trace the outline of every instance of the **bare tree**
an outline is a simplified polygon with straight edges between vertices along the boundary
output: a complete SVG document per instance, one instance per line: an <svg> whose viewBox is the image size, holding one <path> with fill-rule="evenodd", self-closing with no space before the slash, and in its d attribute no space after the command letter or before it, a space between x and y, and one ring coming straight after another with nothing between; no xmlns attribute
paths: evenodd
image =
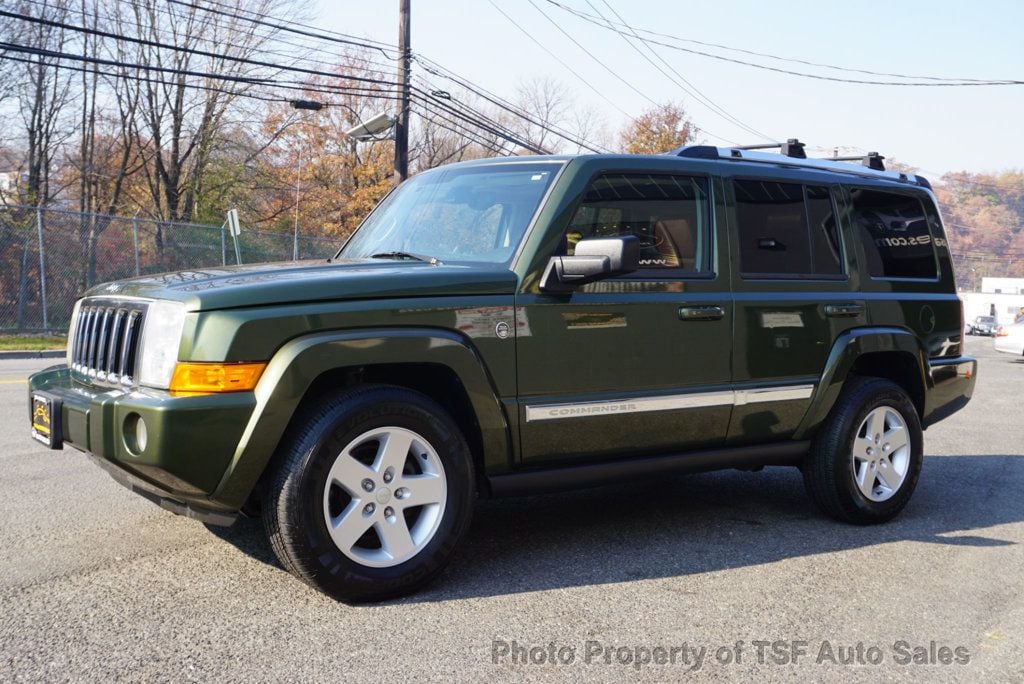
<svg viewBox="0 0 1024 684"><path fill-rule="evenodd" d="M518 107L526 112L533 120L543 124L542 126L522 118L514 117L509 125L530 144L552 152L559 151L563 140L555 136L550 129L563 124L570 111L570 104L565 87L557 81L549 77L542 77L521 82L517 88L515 102Z"/></svg>
<svg viewBox="0 0 1024 684"><path fill-rule="evenodd" d="M160 0L140 0L132 4L128 18L145 40L175 46L171 49L151 45L128 45L133 62L142 66L135 136L143 147L142 152L147 162L143 168L154 214L158 218L171 221L187 221L193 218L203 190L204 174L222 133L230 122L228 111L252 85L235 80L250 75L254 67L239 60L250 59L272 36L272 32L240 17L244 14L281 14L285 7L281 0L234 0L217 5L218 12L207 12L197 5L168 4ZM157 231L158 248L162 248L163 234Z"/></svg>
<svg viewBox="0 0 1024 684"><path fill-rule="evenodd" d="M20 62L12 62L11 77L15 80L12 85L24 134L25 162L27 176L26 197L32 204L45 204L54 193L51 181L51 174L61 146L73 133L74 127L64 120L71 97L72 74L60 68L59 59L47 53L63 51L70 39L64 29L48 24L16 21L5 25L10 42L37 51L35 54L19 53ZM17 9L26 14L32 14L50 22L66 23L70 0L43 0L42 2L20 3Z"/></svg>
<svg viewBox="0 0 1024 684"><path fill-rule="evenodd" d="M102 70L95 61L86 63L81 71L77 101L80 107L79 137L76 155L68 157L68 164L77 174L79 211L83 213L79 228L79 239L86 255L82 284L84 288L95 283L97 278L97 244L101 235L110 226L112 216L119 210L127 181L140 168L142 163L133 123L137 113L139 97L139 84L131 68L126 66L106 67ZM122 31L126 30L121 3L116 0L79 0L82 26L95 32L112 28ZM82 32L79 46L84 56L97 59L106 58L123 64L126 58L125 45L120 41L105 40L95 33Z"/></svg>

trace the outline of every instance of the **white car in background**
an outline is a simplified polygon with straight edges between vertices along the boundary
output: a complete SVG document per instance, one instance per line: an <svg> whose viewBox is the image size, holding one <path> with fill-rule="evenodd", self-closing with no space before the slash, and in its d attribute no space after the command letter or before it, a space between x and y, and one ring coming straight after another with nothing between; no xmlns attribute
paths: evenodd
<svg viewBox="0 0 1024 684"><path fill-rule="evenodd" d="M997 351L1019 355L1024 355L1024 321L1010 325L1001 327L995 332L994 339L994 347Z"/></svg>

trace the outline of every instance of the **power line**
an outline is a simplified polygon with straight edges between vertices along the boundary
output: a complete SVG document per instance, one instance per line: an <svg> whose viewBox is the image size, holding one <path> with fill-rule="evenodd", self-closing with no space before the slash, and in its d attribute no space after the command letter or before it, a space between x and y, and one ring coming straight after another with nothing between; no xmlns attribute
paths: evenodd
<svg viewBox="0 0 1024 684"><path fill-rule="evenodd" d="M415 86L418 96L422 95L423 99L459 109L475 119L501 132L507 140L539 154L550 154L550 151L543 148L539 145L535 145L517 132L501 122L446 93L441 97L436 89L428 90ZM417 78L417 80L426 83L423 79Z"/></svg>
<svg viewBox="0 0 1024 684"><path fill-rule="evenodd" d="M287 99L283 98L266 96L259 94L243 91L234 91L193 83L185 83L185 87L229 95L242 97L275 103L288 103ZM115 78L121 79L152 83L160 85L173 86L179 85L178 83L136 75L136 76L119 75ZM57 63L53 63L46 66L59 69L91 74L96 72L91 68ZM34 65L38 65L37 61L29 58L6 55L0 55L0 60L16 62Z"/></svg>
<svg viewBox="0 0 1024 684"><path fill-rule="evenodd" d="M222 7L228 7L231 11L220 10L180 0L166 0L172 4L181 5L207 12L277 29L277 30L331 42L358 46L379 51L388 59L395 61L401 58L388 56L381 42L376 45L335 32L335 36L327 35L297 22L272 18L268 14L251 11L228 6L214 0L207 0L208 3ZM237 12L245 12L260 18L254 19ZM304 28L293 28L298 25Z"/></svg>
<svg viewBox="0 0 1024 684"><path fill-rule="evenodd" d="M259 18L241 15L234 11L228 12L217 10L178 0L167 0L172 3L200 9L222 15L281 30L315 38L321 40L361 46L366 48L383 50L381 46L394 47L376 40L377 45L371 45L361 41L351 39L348 35L330 31L333 35L326 35L321 31L315 32L292 27L297 26L309 28L305 25L286 20L275 19L271 21L266 21L269 15L252 12L246 12ZM580 145L578 140L574 139L570 141L596 152L591 145ZM526 143L525 148L544 153L539 148L533 147ZM513 112L518 116L525 118L521 112ZM213 2L213 4L224 7L223 3ZM541 125L534 121L530 121L536 125ZM499 125L492 121L493 125Z"/></svg>
<svg viewBox="0 0 1024 684"><path fill-rule="evenodd" d="M527 112L521 108L487 90L468 81L421 55L415 55L414 59L428 73L456 84L501 109L581 148L595 153L610 152L608 148L568 132L562 127Z"/></svg>
<svg viewBox="0 0 1024 684"><path fill-rule="evenodd" d="M654 62L625 35L620 34L624 40L646 60L683 90L710 109L714 113L758 137L773 141L775 138L761 132L746 124L732 115L709 98L660 55L654 48L641 41L645 48L677 76L679 80L675 79L660 66ZM601 0L611 11L637 38L636 30L631 27L607 0ZM587 4L604 19L600 11L588 0Z"/></svg>
<svg viewBox="0 0 1024 684"><path fill-rule="evenodd" d="M620 18L620 22L612 22L604 18L600 17L612 30L615 24L650 35L666 38L682 42L710 47L782 61L801 64L845 72L909 79L963 82L976 82L988 84L1002 83L1004 79L983 79L939 77L927 75L912 75L886 72L882 72L839 66L796 58L792 58L716 43L681 37L646 29L632 29ZM597 23L597 17L554 0L545 1L579 17Z"/></svg>
<svg viewBox="0 0 1024 684"><path fill-rule="evenodd" d="M265 61L236 56L229 56L210 51L178 46L143 38L137 38L98 29L87 28L53 20L0 10L0 17L13 18L37 24L130 43L210 58L230 61L234 63L262 67L284 72L298 73L320 77L325 76L322 72L301 67L287 66ZM340 75L336 77L346 80L379 85L397 86L398 82L380 79L349 75Z"/></svg>
<svg viewBox="0 0 1024 684"><path fill-rule="evenodd" d="M659 106L658 102L640 90L608 66L578 41L568 32L564 29L548 15L532 0L527 0L538 12L560 32L578 47L609 74L613 76L646 100L655 107ZM704 133L727 142L735 144L735 142L714 133L707 129L702 129ZM489 0L493 6L493 0Z"/></svg>
<svg viewBox="0 0 1024 684"><path fill-rule="evenodd" d="M648 101L651 105L658 106L659 103L624 78L612 69L578 41L549 16L532 0L526 0L532 6L550 23L560 32L565 36L610 75L613 76L637 94Z"/></svg>
<svg viewBox="0 0 1024 684"><path fill-rule="evenodd" d="M597 88L583 77L552 51L526 30L513 19L492 0L487 0L492 6L521 32L542 49L577 78L581 82L597 94L614 108L627 117L634 121L632 116L611 99L604 92Z"/></svg>
<svg viewBox="0 0 1024 684"><path fill-rule="evenodd" d="M507 140L512 143L537 154L547 154L546 151L518 137L507 129L503 130L501 126L495 122L488 122L467 114L441 100L430 98L428 93L417 87L412 88L417 94L417 98L421 103L425 100L433 106L446 111L452 115L476 126L480 129ZM419 97L425 94L429 97Z"/></svg>
<svg viewBox="0 0 1024 684"><path fill-rule="evenodd" d="M254 30L251 35L255 38L303 51L300 55L263 46L247 46L224 39L217 40L215 44L219 47L227 47L242 50L251 50L255 53L264 54L287 59L300 59L304 62L323 66L332 69L339 68L338 55L324 48L308 42L293 42L279 36L277 30L265 33ZM344 54L346 60L355 60L363 64L365 70L372 71L366 65L385 70L393 68L391 64L386 65L365 55L353 52ZM135 27L141 34L152 27L119 14L115 16L108 13L105 19L127 27ZM170 7L154 7L153 10L170 22L181 18ZM20 0L26 4L44 8L52 7L47 0ZM71 7L65 7L64 11L80 16L84 20L90 16L84 10ZM311 58L309 52L334 57L333 61Z"/></svg>
<svg viewBox="0 0 1024 684"><path fill-rule="evenodd" d="M69 60L98 65L125 68L148 72L153 71L163 73L237 83L252 86L272 87L304 92L320 92L336 94L364 90L359 88L347 89L343 86L334 86L330 89L323 89L302 85L290 85L276 82L271 79L231 75L177 68L138 64L121 61L68 53L10 43L0 42L0 50L9 50L13 52L51 58L61 60ZM358 96L383 99L397 99L385 91L376 91L369 92L355 92ZM245 92L210 88L203 89L214 90L227 94L245 96ZM337 106L352 110L348 105L335 102L326 102L325 106ZM195 85L184 82L168 84L176 86L195 87ZM6 55L0 55L0 59L13 59ZM139 80L147 80L141 78L135 77Z"/></svg>
<svg viewBox="0 0 1024 684"><path fill-rule="evenodd" d="M651 38L640 37L639 39L647 43L661 46L683 52L726 62L778 73L825 81L870 85L921 87L971 87L1024 85L1024 80L976 80L972 79L915 81L888 81L848 78L810 73L781 68L716 54L672 44ZM612 24L603 22L597 18L559 3L554 0L546 1L588 22L617 33L624 34L623 30Z"/></svg>
<svg viewBox="0 0 1024 684"><path fill-rule="evenodd" d="M506 155L519 156L514 149L510 151L500 147L495 147L495 143L487 140L476 130L448 117L443 113L430 107L423 100L415 99L412 107L423 119L429 122L470 141L498 155ZM440 124L439 120L443 121L450 125ZM426 115L430 113L433 117Z"/></svg>

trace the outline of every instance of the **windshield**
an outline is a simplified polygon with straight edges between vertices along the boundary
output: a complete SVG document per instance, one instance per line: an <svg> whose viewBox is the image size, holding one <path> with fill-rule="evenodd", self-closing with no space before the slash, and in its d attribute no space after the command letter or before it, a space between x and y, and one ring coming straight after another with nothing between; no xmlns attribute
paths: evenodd
<svg viewBox="0 0 1024 684"><path fill-rule="evenodd" d="M985 324L990 324L995 322L995 318L993 317L978 317L977 322Z"/></svg>
<svg viewBox="0 0 1024 684"><path fill-rule="evenodd" d="M557 163L510 163L494 165L440 168L416 176L399 186L370 214L338 255L343 258L415 258L432 257L441 260L504 263L510 260L541 200L561 165Z"/></svg>

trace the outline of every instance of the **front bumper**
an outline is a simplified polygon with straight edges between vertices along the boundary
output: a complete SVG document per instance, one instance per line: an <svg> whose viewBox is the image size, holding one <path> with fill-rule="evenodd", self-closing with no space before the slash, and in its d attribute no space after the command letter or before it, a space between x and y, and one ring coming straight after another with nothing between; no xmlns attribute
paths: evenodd
<svg viewBox="0 0 1024 684"><path fill-rule="evenodd" d="M171 511L217 524L230 524L238 512L210 498L231 462L256 403L253 393L245 392L183 397L175 397L166 392L144 388L122 389L91 386L77 381L64 365L49 368L29 377L29 391L44 391L60 400L61 443L89 453L119 482ZM140 419L145 422L147 437L144 449L125 437L125 424Z"/></svg>
<svg viewBox="0 0 1024 684"><path fill-rule="evenodd" d="M973 394L977 372L977 360L972 357L961 356L949 358L934 358L929 360L929 386L925 398L925 405L922 423L925 428L946 418L966 406Z"/></svg>

